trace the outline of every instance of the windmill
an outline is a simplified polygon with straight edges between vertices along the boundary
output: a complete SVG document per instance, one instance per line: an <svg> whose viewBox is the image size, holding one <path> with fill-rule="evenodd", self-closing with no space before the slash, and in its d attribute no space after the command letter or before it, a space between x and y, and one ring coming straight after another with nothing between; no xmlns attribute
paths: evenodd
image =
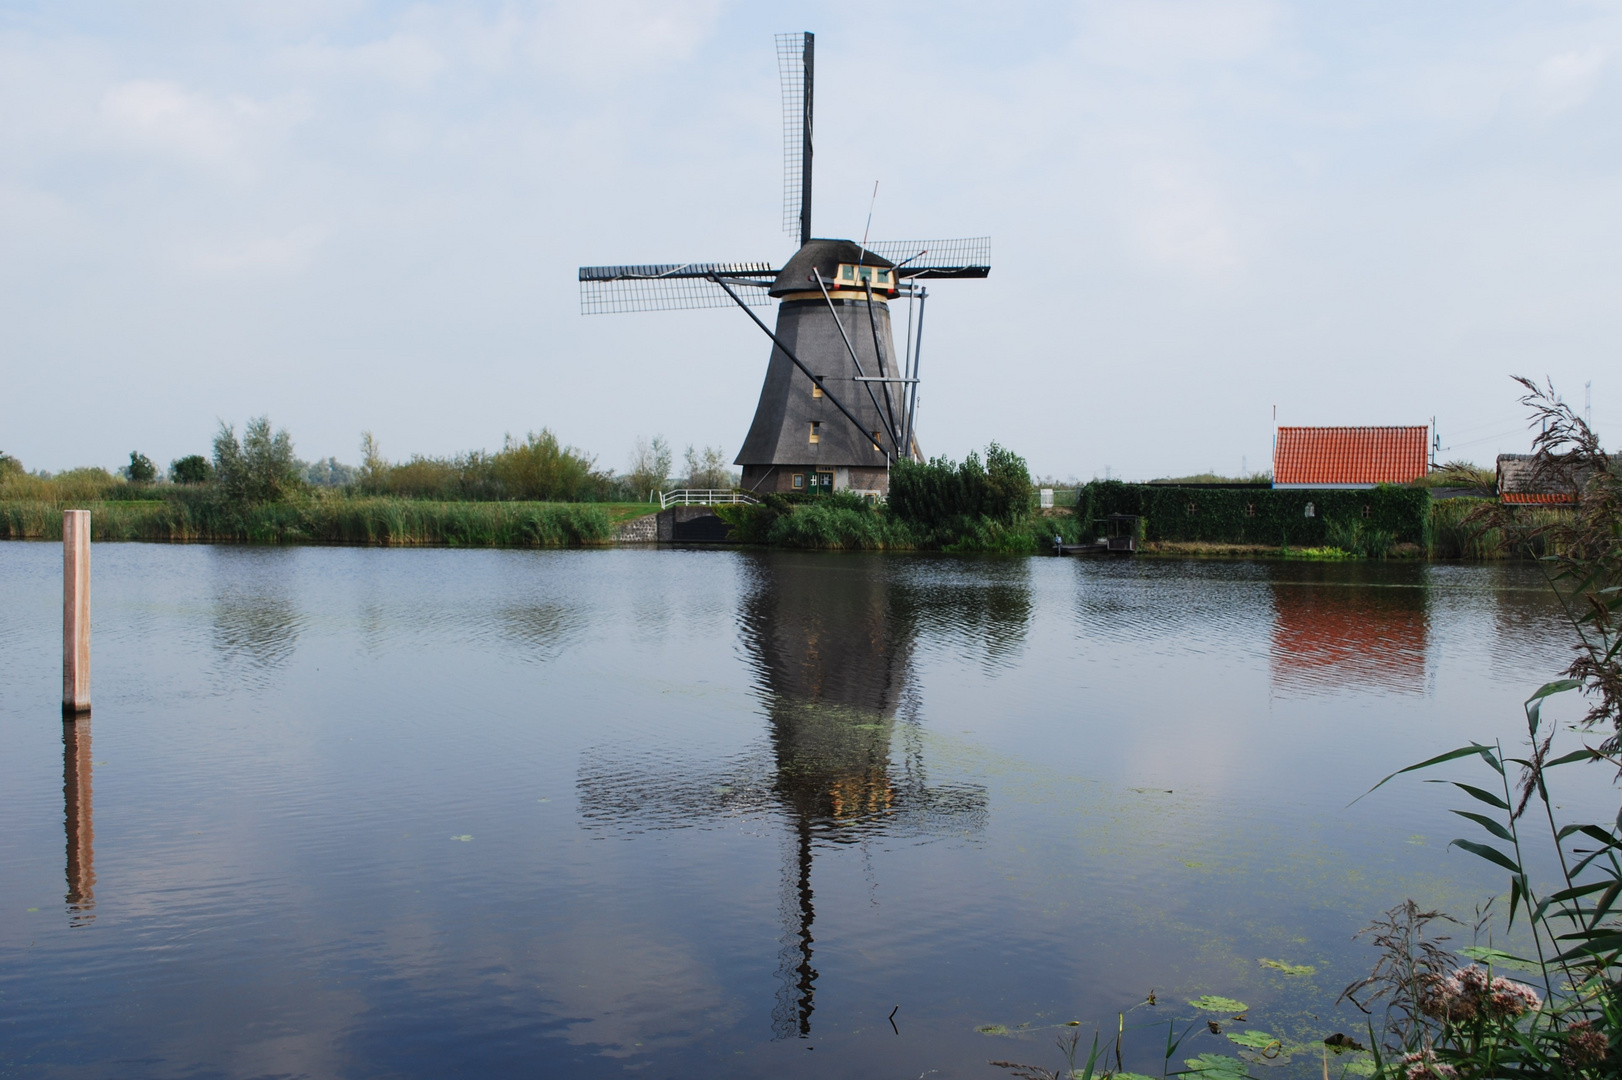
<svg viewBox="0 0 1622 1080"><path fill-rule="evenodd" d="M889 466L899 459L921 459L916 433L920 352L927 279L986 277L989 273L989 238L876 242L813 238L811 222L813 141L814 35L808 32L776 36L785 120L784 231L798 231L799 248L780 269L771 261L592 266L579 268L582 314L738 306L774 343L753 421L735 463L742 467L742 487L757 492L848 490L887 495ZM896 356L890 304L903 299L908 303L904 349ZM775 332L752 309L778 302Z"/></svg>

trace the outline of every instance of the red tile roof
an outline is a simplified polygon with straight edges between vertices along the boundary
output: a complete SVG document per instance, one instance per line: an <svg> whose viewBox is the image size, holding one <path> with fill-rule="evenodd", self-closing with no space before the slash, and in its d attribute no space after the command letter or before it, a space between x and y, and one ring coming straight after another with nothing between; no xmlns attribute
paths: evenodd
<svg viewBox="0 0 1622 1080"><path fill-rule="evenodd" d="M1501 501L1506 503L1552 505L1566 505L1573 504L1577 501L1574 496L1567 494L1505 492L1499 495Z"/></svg>
<svg viewBox="0 0 1622 1080"><path fill-rule="evenodd" d="M1273 473L1274 485L1347 485L1409 482L1427 475L1428 426L1408 427L1278 427Z"/></svg>

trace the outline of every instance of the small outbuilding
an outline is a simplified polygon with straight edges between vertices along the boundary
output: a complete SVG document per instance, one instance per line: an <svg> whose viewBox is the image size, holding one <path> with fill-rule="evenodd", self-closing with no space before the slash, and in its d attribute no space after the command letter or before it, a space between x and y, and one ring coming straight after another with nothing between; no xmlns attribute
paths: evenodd
<svg viewBox="0 0 1622 1080"><path fill-rule="evenodd" d="M1540 473L1535 469L1535 456L1527 454L1500 454L1496 462L1496 488L1500 502L1524 504L1573 504L1576 500L1576 493L1558 477Z"/></svg>
<svg viewBox="0 0 1622 1080"><path fill-rule="evenodd" d="M1406 427L1279 427L1276 432L1273 475L1273 488L1350 489L1369 489L1381 484L1404 484L1424 478L1428 472L1429 427L1425 425Z"/></svg>

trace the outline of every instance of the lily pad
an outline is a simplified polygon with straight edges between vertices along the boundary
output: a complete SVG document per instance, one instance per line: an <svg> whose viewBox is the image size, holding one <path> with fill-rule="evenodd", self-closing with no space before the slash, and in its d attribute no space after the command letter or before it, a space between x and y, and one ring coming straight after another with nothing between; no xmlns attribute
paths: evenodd
<svg viewBox="0 0 1622 1080"><path fill-rule="evenodd" d="M1314 965L1292 964L1285 962L1263 958L1258 961L1262 966L1274 969L1290 976L1305 976L1315 974L1315 969Z"/></svg>
<svg viewBox="0 0 1622 1080"><path fill-rule="evenodd" d="M1246 1012L1249 1007L1244 1003L1230 998L1210 995L1206 995L1190 1001L1189 1004L1196 1009L1203 1011L1234 1014Z"/></svg>
<svg viewBox="0 0 1622 1080"><path fill-rule="evenodd" d="M1267 1033L1255 1030L1241 1032L1230 1032L1225 1036L1234 1043L1244 1046L1260 1049L1267 1049L1275 1047L1282 1047L1282 1041Z"/></svg>
<svg viewBox="0 0 1622 1080"><path fill-rule="evenodd" d="M1216 1054L1204 1053L1185 1061L1188 1071L1202 1076L1209 1080L1243 1080L1249 1075L1245 1063L1236 1058Z"/></svg>
<svg viewBox="0 0 1622 1080"><path fill-rule="evenodd" d="M1004 1036L1009 1033L1006 1025L996 1024L992 1024L979 1027L975 1030L981 1034L988 1035Z"/></svg>
<svg viewBox="0 0 1622 1080"><path fill-rule="evenodd" d="M1479 962L1488 964L1495 968L1537 972L1541 970L1535 962L1525 958L1517 957L1504 951L1484 946L1470 946L1457 951L1462 955Z"/></svg>

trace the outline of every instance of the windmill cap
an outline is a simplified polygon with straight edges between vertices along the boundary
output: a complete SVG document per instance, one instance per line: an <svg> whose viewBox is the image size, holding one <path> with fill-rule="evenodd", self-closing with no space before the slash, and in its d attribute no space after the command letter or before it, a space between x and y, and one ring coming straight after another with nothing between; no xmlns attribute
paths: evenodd
<svg viewBox="0 0 1622 1080"><path fill-rule="evenodd" d="M768 294L774 297L805 291L816 286L810 283L814 272L832 287L839 265L844 264L858 264L879 267L893 267L894 263L853 241L847 240L813 238L798 250L778 274Z"/></svg>

